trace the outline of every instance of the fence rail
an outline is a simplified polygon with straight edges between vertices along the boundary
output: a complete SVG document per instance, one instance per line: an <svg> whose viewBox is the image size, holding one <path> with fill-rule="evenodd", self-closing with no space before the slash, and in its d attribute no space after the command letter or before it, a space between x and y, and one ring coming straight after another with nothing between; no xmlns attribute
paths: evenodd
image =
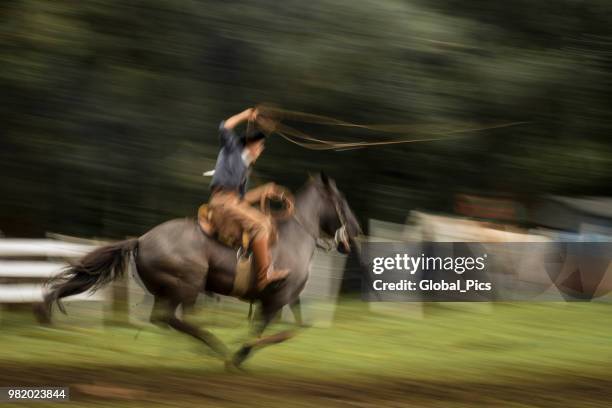
<svg viewBox="0 0 612 408"><path fill-rule="evenodd" d="M21 239L0 239L0 303L34 303L42 300L44 292L43 282L58 274L68 265L67 261L78 258L82 256L97 246L71 243L48 239L43 240ZM67 298L67 300L91 300L100 301L104 297L103 293L90 294L87 293Z"/></svg>
<svg viewBox="0 0 612 408"><path fill-rule="evenodd" d="M70 243L48 239L0 239L0 258L5 257L26 257L30 258L35 257L66 258L74 258L79 257L92 250L96 246L82 244Z"/></svg>

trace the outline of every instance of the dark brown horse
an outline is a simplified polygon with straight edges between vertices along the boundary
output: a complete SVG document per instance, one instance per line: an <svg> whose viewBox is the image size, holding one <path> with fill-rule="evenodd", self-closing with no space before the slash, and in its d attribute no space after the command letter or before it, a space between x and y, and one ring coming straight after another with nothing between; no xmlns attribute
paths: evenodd
<svg viewBox="0 0 612 408"><path fill-rule="evenodd" d="M311 262L319 239L326 236L333 238L338 250L344 253L350 251L352 241L360 232L359 223L333 181L322 175L308 181L295 197L295 210L292 217L278 223L278 240L273 250L273 262L276 267L290 269L290 274L285 280L269 287L261 293L250 290L241 298L260 302L260 316L253 330L258 339L244 344L233 356L224 344L212 333L188 323L188 318L199 294L204 291L232 296L237 263L236 251L217 242L203 233L194 219L174 219L158 226L138 238L122 241L92 251L50 283L50 288L39 311L45 320L50 321L52 303L56 302L62 311L61 298L96 289L110 282L123 273L131 254L133 254L138 275L145 286L154 296L154 305L151 320L155 325L166 325L197 338L212 348L231 366L238 366L247 358L253 349L269 344L281 342L291 336L291 331L263 337L259 337L284 305L299 306L299 297L307 281ZM183 310L183 317L176 316L179 305Z"/></svg>

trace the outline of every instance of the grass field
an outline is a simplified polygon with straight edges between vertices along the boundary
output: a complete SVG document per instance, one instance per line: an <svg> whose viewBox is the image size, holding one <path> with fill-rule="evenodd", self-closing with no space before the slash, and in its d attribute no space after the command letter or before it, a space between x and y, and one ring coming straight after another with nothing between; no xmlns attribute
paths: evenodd
<svg viewBox="0 0 612 408"><path fill-rule="evenodd" d="M399 306L393 314L382 315L369 312L367 304L356 300L345 300L338 305L333 326L329 328L308 328L288 342L261 350L245 363L246 373L226 373L221 362L196 341L172 331L155 328L137 329L119 326L97 327L64 321L53 329L35 326L29 314L4 312L0 335L0 385L63 385L71 387L72 401L68 406L183 407L227 407L250 406L275 407L337 406L484 407L612 407L612 305L589 303L560 303L472 305L470 312L433 304L425 305L425 318L413 318ZM203 309L199 323L207 325L234 349L245 338L247 323L243 313L227 312L212 319ZM66 406L62 402L35 406Z"/></svg>

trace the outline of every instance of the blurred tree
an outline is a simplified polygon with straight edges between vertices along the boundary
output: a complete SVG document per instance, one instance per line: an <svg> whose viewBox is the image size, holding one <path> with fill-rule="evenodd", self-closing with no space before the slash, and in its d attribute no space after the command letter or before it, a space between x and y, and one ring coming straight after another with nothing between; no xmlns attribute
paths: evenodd
<svg viewBox="0 0 612 408"><path fill-rule="evenodd" d="M335 177L364 222L368 217L402 221L413 207L448 210L453 192L471 190L531 196L552 192L564 194L605 194L611 181L612 150L607 136L612 128L609 105L612 88L612 6L603 0L563 1L459 2L455 0L411 1L392 0L343 2L325 0L276 2L271 0L234 2L153 0L125 2L114 0L75 3L67 0L4 0L0 6L0 86L2 103L0 137L0 228L8 235L37 236L48 230L77 235L115 237L138 234L169 217L191 215L199 203L207 199L207 181L199 175L213 166L217 150L216 128L220 119L263 100L288 108L367 123L437 124L449 128L463 122L531 121L525 126L476 133L448 141L392 146L342 152L310 152L274 137L256 172L257 180L274 180L297 189L308 173L323 170ZM340 129L311 126L304 130L326 137L349 137ZM388 136L367 132L351 136L379 140Z"/></svg>

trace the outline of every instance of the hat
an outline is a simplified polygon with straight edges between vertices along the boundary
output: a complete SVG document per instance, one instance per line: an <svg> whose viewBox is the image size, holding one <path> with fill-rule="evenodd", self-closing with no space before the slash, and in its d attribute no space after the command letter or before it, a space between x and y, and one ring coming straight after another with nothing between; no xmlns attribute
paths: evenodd
<svg viewBox="0 0 612 408"><path fill-rule="evenodd" d="M244 143L246 144L258 141L266 138L266 134L259 130L255 130L244 135Z"/></svg>

